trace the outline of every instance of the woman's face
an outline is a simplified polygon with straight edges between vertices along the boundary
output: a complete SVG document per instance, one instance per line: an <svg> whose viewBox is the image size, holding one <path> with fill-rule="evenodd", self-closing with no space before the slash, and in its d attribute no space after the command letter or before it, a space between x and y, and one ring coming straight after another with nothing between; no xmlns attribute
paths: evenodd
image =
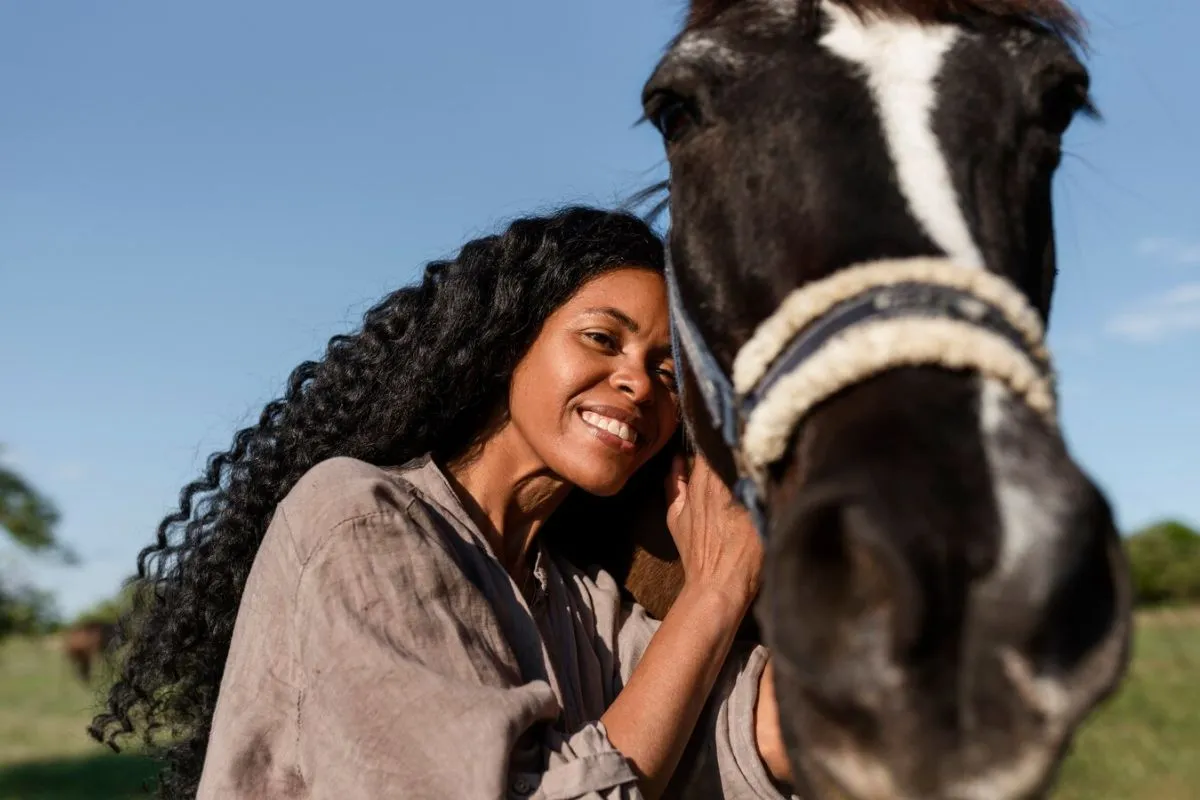
<svg viewBox="0 0 1200 800"><path fill-rule="evenodd" d="M590 280L548 318L538 336L513 373L509 399L510 425L540 460L561 478L591 493L604 496L616 493L636 470L664 446L677 428L678 408L673 361L671 357L666 287L662 276L646 269L620 268Z"/></svg>

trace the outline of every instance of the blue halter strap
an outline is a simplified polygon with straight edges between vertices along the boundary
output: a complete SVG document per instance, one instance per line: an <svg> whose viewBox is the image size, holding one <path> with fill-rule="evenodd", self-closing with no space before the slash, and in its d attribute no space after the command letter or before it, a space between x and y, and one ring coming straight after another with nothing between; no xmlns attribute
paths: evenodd
<svg viewBox="0 0 1200 800"><path fill-rule="evenodd" d="M681 298L677 279L668 254L665 271L669 298L671 343L678 379L678 390L681 407L685 407L683 368L690 367L695 378L710 420L732 453L738 453L740 445L739 404L733 385L705 343L702 336L687 312ZM765 539L767 527L764 500L757 485L749 476L739 475L733 490L734 495L749 511L759 535Z"/></svg>

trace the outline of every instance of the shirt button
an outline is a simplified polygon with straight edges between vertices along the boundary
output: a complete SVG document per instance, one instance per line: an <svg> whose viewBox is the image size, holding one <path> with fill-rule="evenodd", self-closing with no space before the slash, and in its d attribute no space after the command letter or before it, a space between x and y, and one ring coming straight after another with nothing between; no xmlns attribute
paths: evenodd
<svg viewBox="0 0 1200 800"><path fill-rule="evenodd" d="M512 784L512 791L516 794L522 796L529 796L533 791L533 787L531 782L524 777L517 777Z"/></svg>

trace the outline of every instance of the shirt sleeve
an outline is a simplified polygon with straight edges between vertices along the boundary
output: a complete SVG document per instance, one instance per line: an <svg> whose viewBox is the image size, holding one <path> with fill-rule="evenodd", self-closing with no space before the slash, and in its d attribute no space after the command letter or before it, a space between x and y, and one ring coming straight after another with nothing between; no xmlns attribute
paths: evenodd
<svg viewBox="0 0 1200 800"><path fill-rule="evenodd" d="M554 728L561 707L546 680L523 681L515 658L485 597L467 577L437 532L424 529L403 507L342 521L303 565L297 589L294 621L298 666L304 680L300 699L298 757L312 798L513 798L639 800L636 775L597 721L568 735Z"/></svg>
<svg viewBox="0 0 1200 800"><path fill-rule="evenodd" d="M768 658L768 651L761 645L737 643L727 658L683 757L668 787L667 797L685 797L693 800L787 800L772 780L758 752L755 731L755 714L760 680ZM653 634L661 623L650 617L640 605L627 603L623 607L617 638L619 681L623 686L641 658Z"/></svg>

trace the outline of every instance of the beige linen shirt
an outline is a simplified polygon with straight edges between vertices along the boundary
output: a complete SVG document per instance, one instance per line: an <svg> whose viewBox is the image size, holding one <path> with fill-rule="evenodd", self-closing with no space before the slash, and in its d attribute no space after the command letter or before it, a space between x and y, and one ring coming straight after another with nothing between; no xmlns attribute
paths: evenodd
<svg viewBox="0 0 1200 800"><path fill-rule="evenodd" d="M635 800L641 796L633 770L608 739L600 718L630 676L658 625L640 606L623 601L613 578L602 571L584 572L541 551L528 601L503 569L433 460L427 457L390 471L348 458L330 459L310 469L278 507L251 570L240 607L218 700L198 796L202 800L253 798L437 798L506 798ZM758 648L731 654L670 791L679 797L779 800L754 746L753 714L766 651Z"/></svg>

